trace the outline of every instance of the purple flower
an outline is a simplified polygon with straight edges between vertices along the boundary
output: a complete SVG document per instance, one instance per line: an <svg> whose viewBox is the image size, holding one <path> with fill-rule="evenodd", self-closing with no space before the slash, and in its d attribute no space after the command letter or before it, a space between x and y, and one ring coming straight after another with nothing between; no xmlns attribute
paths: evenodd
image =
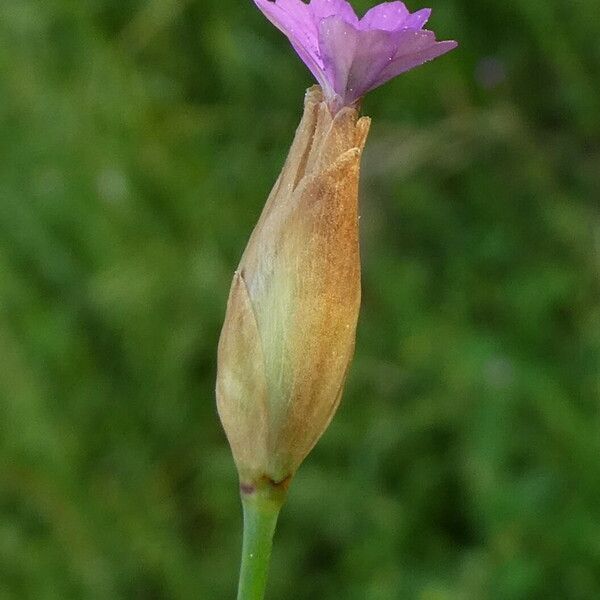
<svg viewBox="0 0 600 600"><path fill-rule="evenodd" d="M402 1L386 2L372 8L360 20L347 0L312 0L307 4L301 0L253 0L270 21L287 36L296 51L322 87L325 97L331 105L337 108L350 105L366 93L398 75L454 49L458 44L454 41L436 41L434 32L422 29L431 14L431 9L423 9L411 14Z"/></svg>

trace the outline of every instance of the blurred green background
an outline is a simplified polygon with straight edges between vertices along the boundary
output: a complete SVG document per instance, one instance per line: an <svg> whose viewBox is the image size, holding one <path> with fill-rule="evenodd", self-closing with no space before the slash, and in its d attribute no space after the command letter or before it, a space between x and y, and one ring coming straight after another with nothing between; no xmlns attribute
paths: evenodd
<svg viewBox="0 0 600 600"><path fill-rule="evenodd" d="M233 599L240 551L241 518L235 470L214 407L215 352L231 275L289 146L311 78L284 39L247 0L1 0L0 5L0 600ZM374 120L363 167L362 212L364 299L356 355L341 408L333 424L299 472L279 523L268 598L274 599L425 600L600 599L600 17L597 0L561 1L436 0L431 25L441 39L459 39L461 48L370 93L363 108ZM365 0L354 4L361 11L374 4Z"/></svg>

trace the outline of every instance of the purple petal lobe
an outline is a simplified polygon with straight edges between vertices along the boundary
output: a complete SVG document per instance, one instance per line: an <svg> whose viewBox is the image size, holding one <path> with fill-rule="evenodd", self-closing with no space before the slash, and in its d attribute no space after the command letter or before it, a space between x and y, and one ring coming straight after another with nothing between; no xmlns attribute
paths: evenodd
<svg viewBox="0 0 600 600"><path fill-rule="evenodd" d="M397 57L380 74L377 83L372 87L377 87L389 80L407 71L419 66L452 50L458 46L457 42L453 41L441 41L427 47L417 52Z"/></svg>
<svg viewBox="0 0 600 600"><path fill-rule="evenodd" d="M394 58L405 55L417 52L435 43L435 34L431 31L427 30L407 29L402 29L399 31L395 32L396 50Z"/></svg>
<svg viewBox="0 0 600 600"><path fill-rule="evenodd" d="M306 4L300 0L278 0L274 2L270 0L254 0L256 4L270 21L288 37L292 41L303 46L312 56L318 56L318 47L317 32L313 22L308 13Z"/></svg>
<svg viewBox="0 0 600 600"><path fill-rule="evenodd" d="M386 2L376 6L369 10L360 21L360 26L361 30L378 29L388 31L393 31L398 29L403 26L406 19L410 13L402 1L395 1L393 2Z"/></svg>
<svg viewBox="0 0 600 600"><path fill-rule="evenodd" d="M379 75L395 58L397 51L397 33L377 29L368 31L361 31L348 77L345 94L338 92L344 99L346 104L350 104L359 98L376 85Z"/></svg>
<svg viewBox="0 0 600 600"><path fill-rule="evenodd" d="M253 0L267 18L283 33L287 36L295 50L323 88L327 88L327 80L324 74L319 56L317 30L307 10L307 5L300 0L279 0L275 2L268 0Z"/></svg>
<svg viewBox="0 0 600 600"><path fill-rule="evenodd" d="M335 93L344 98L350 72L352 66L359 37L359 31L340 17L331 16L319 21L319 46L325 72Z"/></svg>
<svg viewBox="0 0 600 600"><path fill-rule="evenodd" d="M416 29L421 29L426 23L428 21L432 11L428 7L417 11L409 16L403 25L403 27L415 28Z"/></svg>
<svg viewBox="0 0 600 600"><path fill-rule="evenodd" d="M358 19L352 6L345 0L311 0L309 8L313 17L315 24L318 25L322 19L332 16L336 16L350 24L354 25L358 25Z"/></svg>
<svg viewBox="0 0 600 600"><path fill-rule="evenodd" d="M410 56L418 54L435 43L435 37L433 32L410 29L403 29L399 31L387 32L376 30L361 33L361 37L348 80L348 88L353 87L355 91L350 94L349 88L346 93L346 98L355 94L354 100L388 80L387 74L391 66L395 64L401 56ZM372 53L373 48L376 52Z"/></svg>

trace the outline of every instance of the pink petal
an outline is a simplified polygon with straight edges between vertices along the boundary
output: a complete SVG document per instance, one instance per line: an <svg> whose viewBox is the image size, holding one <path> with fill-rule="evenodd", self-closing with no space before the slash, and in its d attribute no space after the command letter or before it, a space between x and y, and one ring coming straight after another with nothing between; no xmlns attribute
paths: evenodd
<svg viewBox="0 0 600 600"><path fill-rule="evenodd" d="M354 25L358 25L358 18L354 10L347 0L311 0L309 8L312 13L315 24L318 26L322 19L332 16L337 16L348 23Z"/></svg>
<svg viewBox="0 0 600 600"><path fill-rule="evenodd" d="M287 36L294 49L321 85L327 87L326 81L319 55L317 35L317 31L306 4L300 0L279 0L275 2L268 0L253 0L267 18L283 33Z"/></svg>
<svg viewBox="0 0 600 600"><path fill-rule="evenodd" d="M393 2L385 2L374 7L368 11L360 21L360 30L378 29L388 31L394 31L404 26L404 22L410 13L402 1L395 1Z"/></svg>
<svg viewBox="0 0 600 600"><path fill-rule="evenodd" d="M345 98L350 102L355 100L382 83L382 75L397 59L399 55L416 54L435 43L435 36L434 32L409 29L402 30L390 32L379 30L361 31L353 63L350 70Z"/></svg>
<svg viewBox="0 0 600 600"><path fill-rule="evenodd" d="M325 73L330 82L333 89L339 96L344 97L350 71L353 62L359 35L358 30L346 21L336 16L330 16L321 20L319 24L319 46Z"/></svg>
<svg viewBox="0 0 600 600"><path fill-rule="evenodd" d="M374 86L380 74L393 60L397 54L398 42L398 33L384 30L371 30L369 31L360 31L358 42L348 77L345 93L345 103L349 104L353 102Z"/></svg>
<svg viewBox="0 0 600 600"><path fill-rule="evenodd" d="M428 8L424 8L413 13L407 18L402 27L421 29L425 25L428 20L430 16L432 11Z"/></svg>
<svg viewBox="0 0 600 600"><path fill-rule="evenodd" d="M389 80L407 71L419 66L452 50L458 46L457 42L453 41L440 41L433 44L416 52L397 56L379 75L375 83L371 88L377 87Z"/></svg>

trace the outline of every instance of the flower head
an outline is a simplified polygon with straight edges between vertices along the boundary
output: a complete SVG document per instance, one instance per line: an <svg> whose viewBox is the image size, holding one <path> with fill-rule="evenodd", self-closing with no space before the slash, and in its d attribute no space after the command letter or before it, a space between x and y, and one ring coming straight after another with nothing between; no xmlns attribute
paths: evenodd
<svg viewBox="0 0 600 600"><path fill-rule="evenodd" d="M307 4L301 0L253 0L270 21L285 34L300 57L318 81L329 104L336 107L349 106L366 93L398 75L454 49L458 44L454 41L436 41L434 32L422 29L431 14L431 9L423 9L411 14L401 1L385 2L372 8L360 20L347 0L312 0Z"/></svg>

